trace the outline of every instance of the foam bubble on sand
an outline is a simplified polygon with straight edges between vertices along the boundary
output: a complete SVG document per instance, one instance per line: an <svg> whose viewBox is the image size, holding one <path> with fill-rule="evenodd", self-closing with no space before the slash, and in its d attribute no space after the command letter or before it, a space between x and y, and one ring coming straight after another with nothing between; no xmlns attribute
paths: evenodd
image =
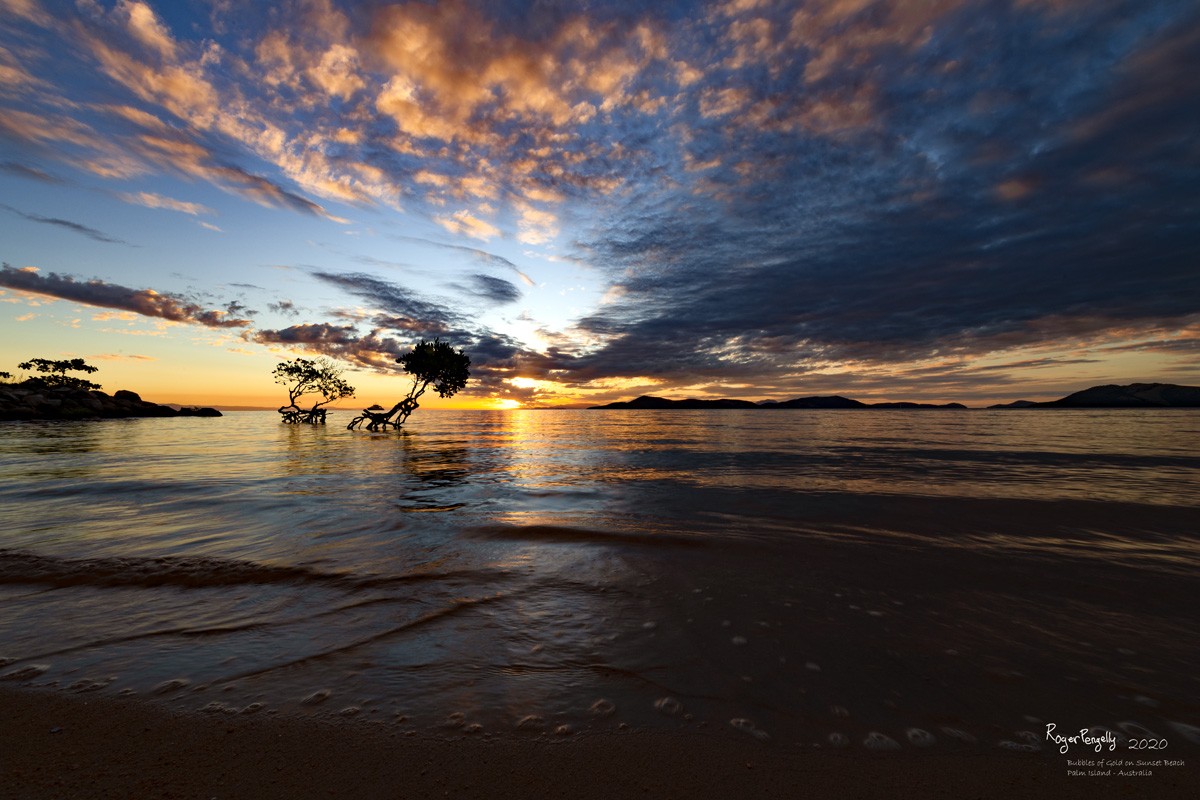
<svg viewBox="0 0 1200 800"><path fill-rule="evenodd" d="M879 732L871 731L863 742L864 746L869 749L878 751L895 750L900 749L900 745L897 741Z"/></svg>
<svg viewBox="0 0 1200 800"><path fill-rule="evenodd" d="M817 663L809 661L811 662L807 662L805 666L807 670L814 672L821 672L821 667Z"/></svg>
<svg viewBox="0 0 1200 800"><path fill-rule="evenodd" d="M612 701L605 698L599 698L591 704L589 711L594 715L599 716L609 716L615 712L616 706Z"/></svg>
<svg viewBox="0 0 1200 800"><path fill-rule="evenodd" d="M660 698L654 702L654 706L659 712L668 715L676 715L683 709L682 702L670 696Z"/></svg>
<svg viewBox="0 0 1200 800"><path fill-rule="evenodd" d="M571 726L567 724L560 724L555 729L555 734L560 736L564 736L572 734L573 730Z"/></svg>
<svg viewBox="0 0 1200 800"><path fill-rule="evenodd" d="M1138 695L1133 698L1135 702L1150 708L1157 708L1160 704L1157 700L1143 695Z"/></svg>
<svg viewBox="0 0 1200 800"><path fill-rule="evenodd" d="M447 717L443 724L444 727L451 728L461 728L465 723L466 718L464 712L452 712Z"/></svg>
<svg viewBox="0 0 1200 800"><path fill-rule="evenodd" d="M1200 744L1200 727L1186 723L1173 721L1168 721L1169 725L1183 736L1185 740L1193 744Z"/></svg>
<svg viewBox="0 0 1200 800"><path fill-rule="evenodd" d="M1041 749L1041 740L1038 735L1031 731L1018 731L1015 735L1018 740L1033 747L1034 749L1039 750Z"/></svg>
<svg viewBox="0 0 1200 800"><path fill-rule="evenodd" d="M204 713L221 714L233 714L237 713L237 708L218 701L212 701L199 710Z"/></svg>
<svg viewBox="0 0 1200 800"><path fill-rule="evenodd" d="M176 678L159 683L152 689L152 693L158 695L169 693L189 686L191 682L185 678Z"/></svg>
<svg viewBox="0 0 1200 800"><path fill-rule="evenodd" d="M544 645L539 643L534 645L530 649L530 653L535 654L540 653L544 649Z"/></svg>
<svg viewBox="0 0 1200 800"><path fill-rule="evenodd" d="M721 624L722 629L723 628L727 628L731 627L731 621L729 620L723 620Z"/></svg>
<svg viewBox="0 0 1200 800"><path fill-rule="evenodd" d="M464 728L466 734L473 734L480 733L483 729L482 724L478 723L472 723Z"/></svg>
<svg viewBox="0 0 1200 800"><path fill-rule="evenodd" d="M1009 740L1002 740L996 745L1000 748L1016 752L1021 752L1030 753L1037 752L1038 748L1028 743L1020 743Z"/></svg>
<svg viewBox="0 0 1200 800"><path fill-rule="evenodd" d="M344 717L351 717L356 716L361 712L361 708L357 706L349 706L342 709L338 712L338 715Z"/></svg>
<svg viewBox="0 0 1200 800"><path fill-rule="evenodd" d="M253 714L259 712L264 706L264 704L260 702L253 702L241 709L239 713L244 714Z"/></svg>
<svg viewBox="0 0 1200 800"><path fill-rule="evenodd" d="M844 748L850 746L850 739L845 734L838 732L832 732L827 738L831 746L838 748Z"/></svg>
<svg viewBox="0 0 1200 800"><path fill-rule="evenodd" d="M740 646L747 644L747 639L742 636L735 636L731 638L731 642L733 645Z"/></svg>
<svg viewBox="0 0 1200 800"><path fill-rule="evenodd" d="M770 736L764 731L758 728L753 721L745 718L735 718L730 720L730 725L736 729L753 736L761 741L769 740Z"/></svg>
<svg viewBox="0 0 1200 800"><path fill-rule="evenodd" d="M543 717L536 715L527 715L518 720L515 726L519 729L544 729L546 725L546 721Z"/></svg>
<svg viewBox="0 0 1200 800"><path fill-rule="evenodd" d="M652 630L657 627L657 623L653 621L648 621L642 624L642 628L648 630Z"/></svg>
<svg viewBox="0 0 1200 800"><path fill-rule="evenodd" d="M1156 734L1138 723L1134 721L1125 721L1116 724L1122 731L1134 738L1156 738Z"/></svg>
<svg viewBox="0 0 1200 800"><path fill-rule="evenodd" d="M973 744L977 742L976 736L957 728L949 727L941 727L942 733L952 739L969 744Z"/></svg>
<svg viewBox="0 0 1200 800"><path fill-rule="evenodd" d="M927 731L919 728L909 728L906 732L906 736L909 742L915 746L920 747L928 747L933 745L936 741L934 736Z"/></svg>
<svg viewBox="0 0 1200 800"><path fill-rule="evenodd" d="M304 705L311 706L320 704L326 701L332 694L329 689L320 689L303 698L301 702Z"/></svg>
<svg viewBox="0 0 1200 800"><path fill-rule="evenodd" d="M843 706L837 705L832 705L830 708L830 712L833 716L844 719L850 717L850 713L848 709Z"/></svg>
<svg viewBox="0 0 1200 800"><path fill-rule="evenodd" d="M50 664L32 664L0 675L0 679L6 680L21 681L33 679L47 672L50 668Z"/></svg>
<svg viewBox="0 0 1200 800"><path fill-rule="evenodd" d="M83 679L75 682L67 687L68 690L83 693L95 691L105 688L117 679L114 675L104 679Z"/></svg>

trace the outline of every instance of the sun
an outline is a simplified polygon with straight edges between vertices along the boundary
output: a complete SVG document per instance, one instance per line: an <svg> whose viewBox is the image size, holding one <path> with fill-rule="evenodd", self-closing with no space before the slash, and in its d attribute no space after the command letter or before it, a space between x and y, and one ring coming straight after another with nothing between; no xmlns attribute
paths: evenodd
<svg viewBox="0 0 1200 800"><path fill-rule="evenodd" d="M496 399L493 408L500 410L507 410L519 408L521 407L521 403L514 399Z"/></svg>

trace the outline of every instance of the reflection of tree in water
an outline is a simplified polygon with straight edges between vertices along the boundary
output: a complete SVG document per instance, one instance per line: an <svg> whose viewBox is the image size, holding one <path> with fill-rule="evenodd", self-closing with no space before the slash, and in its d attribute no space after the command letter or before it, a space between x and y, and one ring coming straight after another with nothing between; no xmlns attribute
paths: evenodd
<svg viewBox="0 0 1200 800"><path fill-rule="evenodd" d="M116 432L118 440L125 426L108 424L106 431L97 425L96 421L89 420L84 422L42 421L29 421L24 423L22 447L26 453L39 455L77 453L91 453L99 450L105 438Z"/></svg>
<svg viewBox="0 0 1200 800"><path fill-rule="evenodd" d="M430 511L451 510L463 506L461 489L468 485L472 472L472 451L465 442L429 440L418 433L401 430L399 450L403 456L404 479L399 487L399 503L402 511Z"/></svg>

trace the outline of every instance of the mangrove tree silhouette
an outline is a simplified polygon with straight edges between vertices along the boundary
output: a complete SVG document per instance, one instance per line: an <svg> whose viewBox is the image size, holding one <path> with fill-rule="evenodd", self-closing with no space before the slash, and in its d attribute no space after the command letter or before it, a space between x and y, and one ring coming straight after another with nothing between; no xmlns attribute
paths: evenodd
<svg viewBox="0 0 1200 800"><path fill-rule="evenodd" d="M342 378L343 370L327 358L309 359L298 358L278 364L273 371L275 382L285 386L288 392L288 403L278 409L284 423L293 424L325 424L327 409L321 408L325 404L354 395L355 389ZM305 395L312 395L317 397L310 408L302 409L297 402Z"/></svg>
<svg viewBox="0 0 1200 800"><path fill-rule="evenodd" d="M363 425L367 430L385 430L390 427L399 429L419 406L418 399L430 385L443 398L449 398L466 386L469 376L470 358L461 350L456 350L448 343L436 339L431 342L422 340L408 353L396 360L413 376L413 383L407 396L385 412L381 407L375 406L364 410L347 425L349 430Z"/></svg>

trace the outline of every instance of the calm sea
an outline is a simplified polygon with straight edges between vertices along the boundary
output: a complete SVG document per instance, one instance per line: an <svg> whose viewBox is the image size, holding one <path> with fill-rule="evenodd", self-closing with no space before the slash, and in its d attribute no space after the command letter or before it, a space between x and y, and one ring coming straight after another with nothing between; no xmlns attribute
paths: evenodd
<svg viewBox="0 0 1200 800"><path fill-rule="evenodd" d="M1183 745L1197 740L1200 488L1200 414L1186 411L894 412L883 411L459 412L421 410L402 433L347 432L343 413L324 427L282 426L273 412L230 412L223 418L0 424L0 676L15 684L58 691L122 694L207 712L339 716L452 735L560 736L651 728L823 747L1039 747L1048 721L1067 731L1095 725L1133 736L1149 732Z"/></svg>

